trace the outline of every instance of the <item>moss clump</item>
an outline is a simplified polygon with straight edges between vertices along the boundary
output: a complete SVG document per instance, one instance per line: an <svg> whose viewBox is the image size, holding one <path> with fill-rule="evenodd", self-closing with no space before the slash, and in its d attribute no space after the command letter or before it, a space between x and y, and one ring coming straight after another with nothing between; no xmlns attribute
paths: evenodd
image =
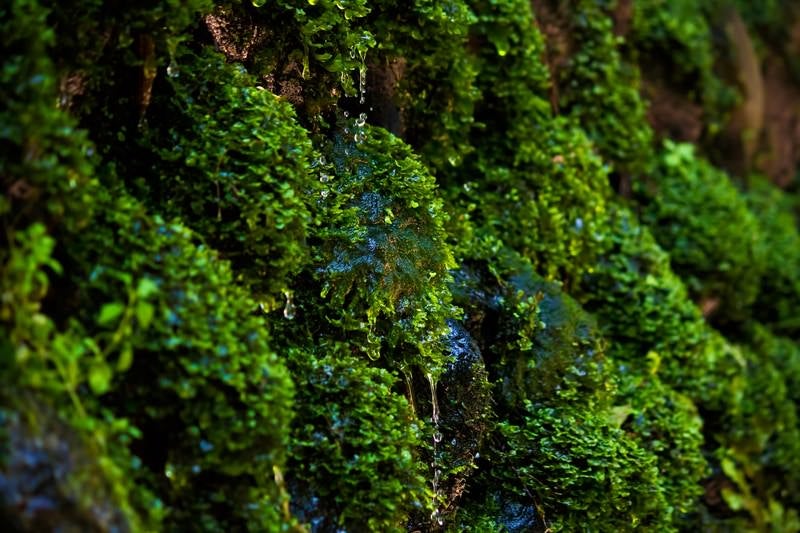
<svg viewBox="0 0 800 533"><path fill-rule="evenodd" d="M421 431L405 398L392 390L397 380L386 370L370 367L367 360L354 353L352 347L340 342L324 342L310 351L293 350L289 355L290 370L308 381L298 392L296 421L293 426L287 482L293 495L292 508L299 519L311 525L312 531L331 531L342 528L346 529L391 530L400 529L411 512L429 505L423 463L417 457Z"/></svg>
<svg viewBox="0 0 800 533"><path fill-rule="evenodd" d="M645 447L670 456L647 431L618 428L626 417L618 417L612 362L605 358L603 347L588 316L553 284L540 279L525 260L507 251L500 253L500 261L463 266L455 278L456 301L467 309L467 324L483 343L482 349L496 393L498 424L478 462L479 468L459 518L470 517L460 527L486 519L510 532L544 528L571 530L591 516L592 524L601 529L626 528L638 524L670 528L675 519L664 494L679 498L682 508L690 505L697 489L673 486L665 489L658 474L659 457ZM654 421L650 408L657 400L635 387L627 392L638 401L640 412L652 417L640 425L682 434L674 419ZM694 465L681 473L690 473L695 484L704 462L698 453L699 434L695 423L695 437L677 446L690 456L670 465ZM669 406L666 413L677 411Z"/></svg>
<svg viewBox="0 0 800 533"><path fill-rule="evenodd" d="M622 363L617 366L619 390L611 411L613 423L642 448L654 456L659 475L657 484L664 499L665 528L681 529L685 517L693 513L702 494L701 481L710 474L707 460L703 453L704 439L702 431L703 421L692 399L662 382L658 375L658 369L653 365L649 374L643 375L627 371L627 365Z"/></svg>
<svg viewBox="0 0 800 533"><path fill-rule="evenodd" d="M320 177L326 184L318 201L318 207L327 224L314 235L319 243L314 263L322 288L322 295L332 309L329 322L338 330L363 339L361 348L369 357L378 358L382 353L391 354L390 363L396 367L417 366L437 376L442 370L446 361L443 340L450 330L445 320L455 316L447 286L448 269L454 265L453 254L445 241L443 204L435 195L435 181L407 146L384 130L364 124L362 119L346 120L330 142L320 148L330 165L320 169Z"/></svg>
<svg viewBox="0 0 800 533"><path fill-rule="evenodd" d="M472 149L468 134L473 122L473 103L479 96L474 83L476 69L467 52L470 25L474 24L475 18L467 2L456 0L444 3L427 0L416 0L409 5L398 9L395 3L387 2L376 5L369 19L368 29L377 39L374 57L368 63L368 92L364 103L369 106L371 118L375 105L377 123L400 135L412 145L429 168L437 174L445 174L453 170Z"/></svg>
<svg viewBox="0 0 800 533"><path fill-rule="evenodd" d="M698 309L687 296L686 288L670 268L669 257L658 245L648 230L639 223L628 210L617 206L613 212L612 229L606 242L607 248L595 269L582 279L580 298L587 310L596 315L604 335L612 341L609 348L615 359L628 365L637 374L648 375L655 360L663 382L682 392L699 404L717 404L724 395L725 374L736 370L730 364L734 357L722 338L706 326Z"/></svg>
<svg viewBox="0 0 800 533"><path fill-rule="evenodd" d="M746 197L749 206L759 223L761 237L757 243L759 252L764 258L764 268L759 290L753 309L753 316L761 322L767 324L778 333L796 338L800 328L798 317L798 303L800 296L800 278L797 273L800 272L800 235L796 216L793 211L791 198L761 177L755 176L751 180L751 186Z"/></svg>
<svg viewBox="0 0 800 533"><path fill-rule="evenodd" d="M246 74L242 66L227 65L221 55L207 48L196 55L189 53L180 56L168 82L173 92L169 101L154 103L153 112L173 118L161 132L150 127L146 148L154 151L152 177L146 180L155 208L166 217L179 216L225 258L230 259L240 281L269 309L277 307L276 296L287 289L287 280L297 273L310 259L306 241L312 217L308 197L316 192L319 184L311 172L312 148L305 131L297 124L291 107L266 90L255 86L255 80Z"/></svg>
<svg viewBox="0 0 800 533"><path fill-rule="evenodd" d="M269 348L263 322L253 315L258 305L233 283L230 268L205 247L192 244L192 234L178 223L167 223L149 214L121 190L97 190L94 194L98 206L103 206L94 222L97 230L67 239L70 256L78 268L72 269L80 318L90 330L103 341L103 352L118 356L104 372L110 382L95 390L96 394L111 391L104 403L120 415L130 418L140 429L144 463L156 473L154 486L170 509L170 522L176 527L189 523L208 531L226 527L272 528L281 522L279 489L273 481L274 468L281 468L285 458L292 387L285 368ZM124 373L124 380L111 384L110 379L114 373ZM95 302L106 302L100 309Z"/></svg>
<svg viewBox="0 0 800 533"><path fill-rule="evenodd" d="M640 173L645 170L643 163L647 161L652 153L652 132L646 122L644 105L638 93L638 72L630 65L622 62L618 48L619 41L612 31L613 23L602 2L587 0L576 0L572 6L574 15L569 35L579 44L559 80L560 93L559 104L563 111L574 117L597 147L604 158L623 174Z"/></svg>
<svg viewBox="0 0 800 533"><path fill-rule="evenodd" d="M537 30L529 3L511 1L490 5L479 2L472 6L478 20L471 31L473 40L483 43L474 57L479 73L475 82L482 96L475 104L476 125L472 129L472 144L477 148L466 160L460 172L446 176L447 192L454 211L470 218L481 231L501 239L510 247L531 258L536 269L547 277L561 280L569 290L585 269L595 262L599 236L604 233L603 215L609 195L606 170L585 135L569 120L553 116L548 99L548 72L541 59L544 49L542 37Z"/></svg>
<svg viewBox="0 0 800 533"><path fill-rule="evenodd" d="M34 188L48 207L42 209L25 198L2 205L6 220L16 220L15 237L2 249L2 273L5 301L2 312L4 379L14 379L22 394L34 395L34 405L59 405L54 426L38 419L47 408L29 408L9 395L3 403L32 419L30 433L58 431L59 423L98 455L98 464L108 484L109 497L131 529L154 528L165 514L164 528L179 528L186 523L210 530L241 524L269 528L282 521L280 488L273 481L273 468L283 465L292 388L284 368L267 346L262 322L252 316L256 304L232 284L231 271L179 224L153 218L119 186L109 189L99 185L91 158L94 148L61 109L52 108L56 90L52 64L41 58L30 64L24 55L8 58L17 67L5 69L4 87L14 87L18 76L40 78L34 88L13 99L24 122L5 119L17 128L14 142L27 147L29 156L4 158L8 179ZM44 12L28 4L15 13L19 22L44 23ZM90 464L84 472L78 464L69 484L98 474ZM112 172L104 168L102 181L111 186L116 181ZM20 34L19 45L40 42ZM10 457L23 451L14 444ZM50 281L61 274L58 285Z"/></svg>
<svg viewBox="0 0 800 533"><path fill-rule="evenodd" d="M692 297L707 309L703 311L719 320L747 318L749 309L758 292L765 257L758 243L762 238L756 219L749 210L745 199L731 182L727 175L696 155L692 145L666 142L653 171L651 182L637 188L644 205L641 216L642 222L648 226L663 249L669 253L671 266L687 286Z"/></svg>
<svg viewBox="0 0 800 533"><path fill-rule="evenodd" d="M634 55L633 59L651 72L654 67L662 69L658 74L666 77L678 89L686 92L691 101L702 105L707 131L713 135L723 126L726 115L736 102L736 91L722 81L715 71L714 41L709 20L714 14L714 2L679 1L663 2L656 0L639 1L633 11L632 27L627 48Z"/></svg>

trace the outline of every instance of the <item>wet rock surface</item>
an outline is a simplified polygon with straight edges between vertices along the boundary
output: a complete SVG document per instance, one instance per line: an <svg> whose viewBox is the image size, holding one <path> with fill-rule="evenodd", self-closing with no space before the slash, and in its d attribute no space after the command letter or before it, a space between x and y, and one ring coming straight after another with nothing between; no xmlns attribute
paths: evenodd
<svg viewBox="0 0 800 533"><path fill-rule="evenodd" d="M89 448L70 427L60 422L39 405L34 428L19 413L0 410L0 522L6 532L30 532L57 531L67 533L91 532L96 533L124 533L131 530L130 525L111 499L103 480L103 474Z"/></svg>

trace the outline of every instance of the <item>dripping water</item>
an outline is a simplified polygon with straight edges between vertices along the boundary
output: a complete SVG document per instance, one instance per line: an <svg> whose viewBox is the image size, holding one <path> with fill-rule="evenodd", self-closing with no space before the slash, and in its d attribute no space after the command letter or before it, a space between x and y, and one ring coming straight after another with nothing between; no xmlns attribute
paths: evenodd
<svg viewBox="0 0 800 533"><path fill-rule="evenodd" d="M293 300L293 293L290 291L283 291L286 301L284 309L283 314L286 319L291 320L295 317L296 307Z"/></svg>
<svg viewBox="0 0 800 533"><path fill-rule="evenodd" d="M430 516L431 520L441 527L444 523L439 506L439 502L441 497L440 484L440 477L442 473L438 463L438 445L442 439L442 434L439 427L439 418L440 414L437 393L437 383L430 372L426 376L430 386L432 411L431 417L431 421L433 425L433 460L431 464L434 471L432 482L433 499L434 509Z"/></svg>

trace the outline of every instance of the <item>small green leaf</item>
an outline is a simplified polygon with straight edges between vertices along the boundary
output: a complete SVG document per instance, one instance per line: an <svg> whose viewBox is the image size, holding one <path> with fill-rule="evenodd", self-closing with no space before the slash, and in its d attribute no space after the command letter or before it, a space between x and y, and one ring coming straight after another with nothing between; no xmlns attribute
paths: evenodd
<svg viewBox="0 0 800 533"><path fill-rule="evenodd" d="M147 302L143 301L138 301L136 308L136 316L139 324L144 330L148 327L152 321L154 314L155 309L153 305Z"/></svg>
<svg viewBox="0 0 800 533"><path fill-rule="evenodd" d="M633 408L629 405L623 405L619 406L615 406L611 408L609 418L609 423L615 427L620 428L625 421L629 415L633 413Z"/></svg>
<svg viewBox="0 0 800 533"><path fill-rule="evenodd" d="M149 297L149 296L158 292L158 285L152 279L148 278L142 278L139 283L136 290L138 297L145 299Z"/></svg>
<svg viewBox="0 0 800 533"><path fill-rule="evenodd" d="M126 344L122 346L120 355L117 364L117 371L123 372L129 369L132 363L133 359L133 350L131 344Z"/></svg>
<svg viewBox="0 0 800 533"><path fill-rule="evenodd" d="M741 495L727 488L723 488L721 491L724 500L733 511L738 511L742 509L746 506L745 498Z"/></svg>
<svg viewBox="0 0 800 533"><path fill-rule="evenodd" d="M110 384L113 374L111 369L105 361L96 361L91 367L89 371L89 384L91 389L95 394L99 395L103 394L109 390Z"/></svg>
<svg viewBox="0 0 800 533"><path fill-rule="evenodd" d="M122 314L126 306L120 302L111 302L103 305L98 316L97 322L101 326L108 326Z"/></svg>

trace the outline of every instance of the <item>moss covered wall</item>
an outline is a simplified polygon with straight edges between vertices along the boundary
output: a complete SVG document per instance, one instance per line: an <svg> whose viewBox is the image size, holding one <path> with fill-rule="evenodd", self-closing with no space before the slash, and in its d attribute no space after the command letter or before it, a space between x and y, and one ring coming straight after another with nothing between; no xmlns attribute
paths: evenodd
<svg viewBox="0 0 800 533"><path fill-rule="evenodd" d="M800 155L800 13L791 2L684 1L412 0L402 3L359 0L150 1L131 5L103 0L9 0L0 7L0 182L0 521L16 531L659 531L800 531L800 203L796 173Z"/></svg>

